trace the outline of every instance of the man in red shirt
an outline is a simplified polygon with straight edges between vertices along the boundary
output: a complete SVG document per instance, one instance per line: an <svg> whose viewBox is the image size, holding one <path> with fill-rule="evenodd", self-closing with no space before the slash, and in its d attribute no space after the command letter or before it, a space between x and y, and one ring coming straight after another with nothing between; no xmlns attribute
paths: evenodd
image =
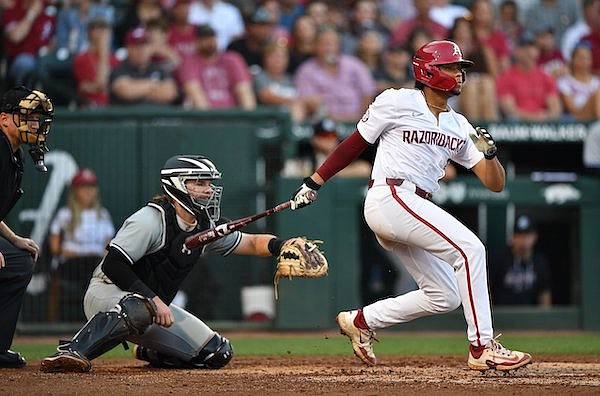
<svg viewBox="0 0 600 396"><path fill-rule="evenodd" d="M256 108L256 99L253 91L251 77L244 59L237 53L232 51L218 52L215 32L209 25L199 25L197 32L197 53L184 59L179 71L178 76L185 95L185 105L197 109L239 108L250 110Z"/></svg>
<svg viewBox="0 0 600 396"><path fill-rule="evenodd" d="M4 50L7 56L9 68L8 73L11 83L17 86L24 85L32 89L35 82L35 70L37 66L38 51L49 44L54 34L56 8L43 0L22 0L14 2L12 6L5 9L2 14L2 24L4 31Z"/></svg>
<svg viewBox="0 0 600 396"><path fill-rule="evenodd" d="M73 67L73 72L75 77L81 105L85 107L89 107L105 106L109 104L109 87L108 83L111 69L117 65L118 61L111 49L111 27L109 22L100 16L88 22L88 34L90 45L87 50L79 54L74 58Z"/></svg>
<svg viewBox="0 0 600 396"><path fill-rule="evenodd" d="M188 22L188 18L191 0L176 0L171 9L170 15L171 17L171 22L168 34L168 43L173 48L184 58L195 53L196 51L196 26Z"/></svg>
<svg viewBox="0 0 600 396"><path fill-rule="evenodd" d="M501 112L507 121L533 121L538 122L558 120L563 111L555 80L538 66L539 50L535 45L534 38L529 35L525 35L520 40L514 52L515 63L497 78L497 93Z"/></svg>

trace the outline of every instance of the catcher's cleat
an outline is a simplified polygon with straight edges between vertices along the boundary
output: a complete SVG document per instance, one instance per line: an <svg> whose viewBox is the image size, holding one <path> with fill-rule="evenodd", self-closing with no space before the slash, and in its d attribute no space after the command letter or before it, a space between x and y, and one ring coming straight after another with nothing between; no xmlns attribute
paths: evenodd
<svg viewBox="0 0 600 396"><path fill-rule="evenodd" d="M357 309L352 311L341 312L337 315L336 320L339 326L341 334L345 335L350 339L355 355L368 365L373 365L377 364L377 359L373 351L372 341L376 340L374 332L368 329L363 329L359 328L354 325L354 320L358 313Z"/></svg>
<svg viewBox="0 0 600 396"><path fill-rule="evenodd" d="M504 347L493 338L484 347L477 347L470 345L468 364L469 368L475 370L484 371L492 369L504 372L508 372L530 364L532 362L532 358L530 354L518 351L512 351Z"/></svg>
<svg viewBox="0 0 600 396"><path fill-rule="evenodd" d="M46 358L41 361L41 371L46 372L71 372L82 373L90 371L92 366L90 361L76 352L66 350L68 351L61 351L54 355Z"/></svg>

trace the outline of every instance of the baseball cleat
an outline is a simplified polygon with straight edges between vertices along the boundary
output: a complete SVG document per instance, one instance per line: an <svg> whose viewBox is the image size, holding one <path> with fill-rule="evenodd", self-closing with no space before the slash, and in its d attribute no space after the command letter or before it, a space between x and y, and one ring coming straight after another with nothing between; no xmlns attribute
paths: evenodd
<svg viewBox="0 0 600 396"><path fill-rule="evenodd" d="M374 353L372 344L373 340L377 340L375 337L375 332L368 329L362 329L355 326L354 320L359 311L353 310L354 311L341 312L337 315L336 320L339 326L341 334L345 335L350 339L355 355L368 365L373 365L377 364L377 359Z"/></svg>
<svg viewBox="0 0 600 396"><path fill-rule="evenodd" d="M484 347L477 347L470 345L468 364L469 368L480 371L485 371L491 369L506 372L517 369L531 363L532 359L530 354L518 351L512 351L504 347L493 338Z"/></svg>
<svg viewBox="0 0 600 396"><path fill-rule="evenodd" d="M92 366L88 359L73 351L61 351L50 357L43 359L41 363L41 371L46 372L71 372L82 373L90 371Z"/></svg>

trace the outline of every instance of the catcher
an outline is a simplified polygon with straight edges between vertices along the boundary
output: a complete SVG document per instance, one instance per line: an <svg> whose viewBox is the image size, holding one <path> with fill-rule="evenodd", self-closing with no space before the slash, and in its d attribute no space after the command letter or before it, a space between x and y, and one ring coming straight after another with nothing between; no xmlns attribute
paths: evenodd
<svg viewBox="0 0 600 396"><path fill-rule="evenodd" d="M127 219L107 247L107 252L94 272L83 301L85 314L90 319L70 341L59 343L56 354L41 361L41 370L47 372L87 372L92 368L90 361L127 340L136 344L133 350L135 358L149 362L151 366L165 368L221 368L228 364L234 354L229 340L208 327L203 321L181 308L171 303L182 282L202 254L211 252L225 256L232 254L279 257L283 261L282 274L276 274L276 280L282 276L320 276L326 273L327 263L314 244L304 239L296 238L286 241L269 234L251 234L235 231L200 248L186 251L182 247L186 238L200 231L214 227L220 222L221 174L207 157L193 155L178 155L167 160L161 172L161 183L165 194L157 196ZM305 258L316 258L322 261L306 263Z"/></svg>

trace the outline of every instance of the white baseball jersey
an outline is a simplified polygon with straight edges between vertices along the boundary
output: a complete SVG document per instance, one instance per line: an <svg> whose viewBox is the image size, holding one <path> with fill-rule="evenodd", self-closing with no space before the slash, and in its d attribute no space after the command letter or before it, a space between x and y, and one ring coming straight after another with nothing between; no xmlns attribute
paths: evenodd
<svg viewBox="0 0 600 396"><path fill-rule="evenodd" d="M439 188L438 180L444 176L444 170L449 158L469 169L484 157L477 149L467 134L474 129L464 116L451 110L440 113L438 121L429 109L421 90L401 88L403 89L389 89L380 94L370 106L357 125L358 131L367 142L374 144L378 138L379 143L372 173L372 180L385 180L385 178L406 179L427 192L436 192Z"/></svg>

